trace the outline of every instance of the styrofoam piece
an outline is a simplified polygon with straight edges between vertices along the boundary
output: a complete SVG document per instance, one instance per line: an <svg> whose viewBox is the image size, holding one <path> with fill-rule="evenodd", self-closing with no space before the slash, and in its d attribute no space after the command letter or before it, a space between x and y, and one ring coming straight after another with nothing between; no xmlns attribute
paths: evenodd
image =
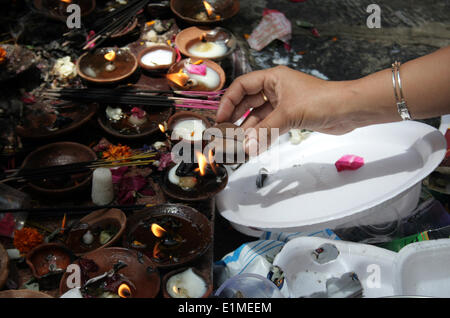
<svg viewBox="0 0 450 318"><path fill-rule="evenodd" d="M298 237L288 242L277 255L272 264L278 266L283 270L291 298L302 297L307 297L316 292L324 292L326 288L326 280L334 277L339 278L343 273L355 272L363 286L363 297L390 297L394 296L435 297L450 297L450 268L448 264L450 260L450 239L443 239L418 242L407 245L397 253L371 245L342 241L338 241L315 237ZM319 264L315 259L313 252L325 244L333 244L339 252L338 258L324 264Z"/></svg>
<svg viewBox="0 0 450 318"><path fill-rule="evenodd" d="M448 128L449 130L450 126L450 115L444 115L442 116L441 117L441 122L439 128L439 132L440 130L443 135L447 134L446 133Z"/></svg>
<svg viewBox="0 0 450 318"><path fill-rule="evenodd" d="M377 221L390 222L407 215L415 207L418 190L414 187L437 167L445 155L446 145L445 139L441 133L433 127L419 122L407 121L363 127L341 136L313 133L304 141L297 146L284 141L259 156L252 159L230 175L227 187L217 197L217 207L222 216L231 222L246 227L251 227L262 230L290 232L332 228L372 215L377 215ZM358 170L338 172L333 164L344 154L354 154L364 158L366 164ZM256 186L256 176L262 166L271 172L264 187L259 190ZM394 215L391 207L396 204L404 209ZM407 198L409 190L414 199Z"/></svg>
<svg viewBox="0 0 450 318"><path fill-rule="evenodd" d="M440 297L450 297L450 239L439 239L414 243L406 246L399 252L395 262L394 271L398 275L395 275L395 284L394 293L401 295L410 295Z"/></svg>
<svg viewBox="0 0 450 318"><path fill-rule="evenodd" d="M326 291L326 280L335 277L341 277L344 273L351 272L356 273L362 285L364 297L380 297L391 296L394 294L392 285L393 277L392 266L396 253L388 250L376 247L371 245L332 240L314 237L299 237L288 242L277 255L274 260L273 264L280 267L284 271L285 277L285 283L287 284L291 298L303 297L307 297L314 293ZM334 245L338 249L339 253L338 257L334 260L324 264L317 263L313 254L314 251L326 243Z"/></svg>

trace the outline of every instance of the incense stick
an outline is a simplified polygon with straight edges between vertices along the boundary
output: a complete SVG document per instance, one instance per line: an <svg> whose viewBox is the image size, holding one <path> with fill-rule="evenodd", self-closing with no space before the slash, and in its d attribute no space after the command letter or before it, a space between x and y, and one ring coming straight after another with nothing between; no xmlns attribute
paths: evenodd
<svg viewBox="0 0 450 318"><path fill-rule="evenodd" d="M159 107L179 107L217 110L221 101L213 99L219 95L197 95L189 97L154 95L154 91L137 90L129 91L131 90L115 89L49 89L43 92L42 91L42 96L49 99L58 99L79 101L105 103L132 105L139 105Z"/></svg>
<svg viewBox="0 0 450 318"><path fill-rule="evenodd" d="M0 182L19 181L23 181L35 179L50 178L48 177L59 175L79 173L88 172L95 168L104 167L108 168L115 167L128 166L147 165L156 161L154 157L158 154L153 152L143 153L123 159L115 160L98 160L68 164L64 165L42 167L40 168L24 168L14 171Z"/></svg>
<svg viewBox="0 0 450 318"><path fill-rule="evenodd" d="M43 216L57 216L66 214L68 215L78 214L95 210L106 209L112 209L114 208L124 210L137 210L152 206L152 204L138 205L119 205L109 204L111 205L87 206L75 206L53 207L26 208L6 209L0 209L0 213L14 213L29 212L31 216L37 215L42 217Z"/></svg>
<svg viewBox="0 0 450 318"><path fill-rule="evenodd" d="M148 0L136 0L131 2L130 2L122 7L104 15L103 17L99 19L93 24L91 29L95 32L95 37L83 43L82 48L83 50L92 49L97 47L107 39L116 33L124 29L128 24L132 22L143 8L148 2Z"/></svg>

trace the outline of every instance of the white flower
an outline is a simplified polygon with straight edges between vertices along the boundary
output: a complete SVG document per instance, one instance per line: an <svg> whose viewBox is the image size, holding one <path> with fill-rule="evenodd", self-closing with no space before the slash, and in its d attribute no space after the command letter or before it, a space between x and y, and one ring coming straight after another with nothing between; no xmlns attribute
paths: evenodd
<svg viewBox="0 0 450 318"><path fill-rule="evenodd" d="M110 120L117 121L121 119L123 115L122 110L121 108L113 108L109 106L106 109L106 114L108 119Z"/></svg>
<svg viewBox="0 0 450 318"><path fill-rule="evenodd" d="M66 56L57 60L53 68L52 73L63 79L69 79L74 78L77 74L76 68L75 64L71 62L71 60L70 56Z"/></svg>

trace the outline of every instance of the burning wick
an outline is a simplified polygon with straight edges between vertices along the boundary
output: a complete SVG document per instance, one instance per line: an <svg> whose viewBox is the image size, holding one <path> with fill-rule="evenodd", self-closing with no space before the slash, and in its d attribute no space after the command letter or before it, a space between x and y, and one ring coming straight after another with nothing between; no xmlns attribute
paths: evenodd
<svg viewBox="0 0 450 318"><path fill-rule="evenodd" d="M203 1L203 4L205 8L206 12L208 16L208 17L212 17L212 16L214 13L213 7L206 1Z"/></svg>
<svg viewBox="0 0 450 318"><path fill-rule="evenodd" d="M155 223L154 222L151 226L151 230L154 235L159 238L163 237L167 232L164 228Z"/></svg>
<svg viewBox="0 0 450 318"><path fill-rule="evenodd" d="M106 64L105 69L110 72L115 70L116 68L116 67L113 62L115 60L116 56L116 55L115 51L112 50L105 54L104 57L109 63Z"/></svg>
<svg viewBox="0 0 450 318"><path fill-rule="evenodd" d="M206 158L201 152L197 152L196 154L198 162L199 170L201 176L204 176L206 171L207 162Z"/></svg>
<svg viewBox="0 0 450 318"><path fill-rule="evenodd" d="M158 126L161 132L164 133L166 132L166 127L162 124L158 124Z"/></svg>
<svg viewBox="0 0 450 318"><path fill-rule="evenodd" d="M204 280L198 275L194 272L192 268L188 268L188 269L175 275L171 276L168 280L166 284L166 289L169 295L173 298L199 298L206 294L207 286Z"/></svg>
<svg viewBox="0 0 450 318"><path fill-rule="evenodd" d="M62 2L69 4L73 1L70 0L59 0Z"/></svg>
<svg viewBox="0 0 450 318"><path fill-rule="evenodd" d="M156 243L153 248L153 258L159 258L159 253L160 255L161 250L168 249L172 247L177 246L178 244L183 242L183 240L180 236L176 234L170 233L165 229L159 225L155 223L154 222L151 226L151 230L153 234L154 235L158 238L160 238L160 241L156 242ZM171 255L169 255L170 259Z"/></svg>
<svg viewBox="0 0 450 318"><path fill-rule="evenodd" d="M218 175L216 168L217 164L214 161L214 157L212 149L210 149L208 153L208 161L215 175Z"/></svg>
<svg viewBox="0 0 450 318"><path fill-rule="evenodd" d="M129 286L126 284L124 283L120 285L118 289L118 295L122 298L130 298L132 294L131 295L131 290Z"/></svg>
<svg viewBox="0 0 450 318"><path fill-rule="evenodd" d="M184 87L188 84L189 80L190 80L188 75L184 73L182 69L180 69L180 71L176 73L166 74L167 79L181 87Z"/></svg>
<svg viewBox="0 0 450 318"><path fill-rule="evenodd" d="M64 213L63 219L62 221L60 234L63 234L65 230L66 225L67 215L68 214Z"/></svg>

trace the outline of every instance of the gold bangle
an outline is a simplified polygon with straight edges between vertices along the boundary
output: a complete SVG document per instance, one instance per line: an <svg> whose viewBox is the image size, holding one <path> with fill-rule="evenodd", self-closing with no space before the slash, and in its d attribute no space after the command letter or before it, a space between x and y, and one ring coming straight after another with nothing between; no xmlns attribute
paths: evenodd
<svg viewBox="0 0 450 318"><path fill-rule="evenodd" d="M263 98L265 103L269 101L263 90L262 89L261 94Z"/></svg>

